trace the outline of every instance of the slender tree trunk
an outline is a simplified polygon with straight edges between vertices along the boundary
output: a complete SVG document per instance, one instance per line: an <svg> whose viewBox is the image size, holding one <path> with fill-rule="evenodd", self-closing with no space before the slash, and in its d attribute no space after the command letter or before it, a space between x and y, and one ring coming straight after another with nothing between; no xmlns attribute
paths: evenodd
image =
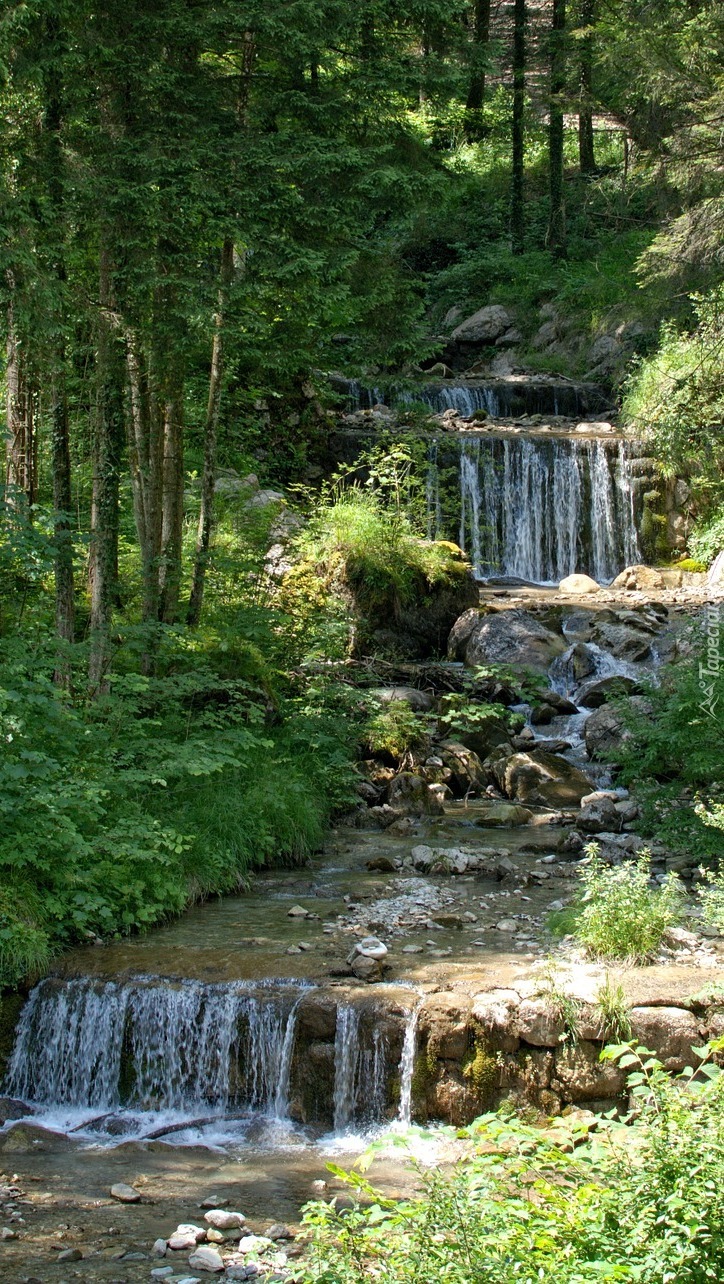
<svg viewBox="0 0 724 1284"><path fill-rule="evenodd" d="M49 60L45 78L46 106L45 125L47 138L48 190L52 215L52 258L57 291L56 304L59 337L54 347L53 357L51 418L55 564L55 610L56 632L60 643L73 643L75 635L75 604L73 550L71 517L72 499L68 405L66 383L66 348L64 334L66 299L64 161L62 143L63 105L63 81L60 69L63 50L62 33L57 19L49 17L47 31L49 43L55 50L55 58ZM70 682L69 666L61 644L55 678L59 685L68 686Z"/></svg>
<svg viewBox="0 0 724 1284"><path fill-rule="evenodd" d="M595 0L581 0L580 11L580 22L584 32L579 42L580 56L579 81L580 95L579 118L579 162L581 174L590 175L596 172L595 150L593 124L593 61L594 43L593 28L595 21Z"/></svg>
<svg viewBox="0 0 724 1284"><path fill-rule="evenodd" d="M491 0L475 0L474 7L473 36L473 65L466 103L465 133L470 141L481 136L481 125L479 114L484 104L486 79L486 63L490 33Z"/></svg>
<svg viewBox="0 0 724 1284"><path fill-rule="evenodd" d="M123 422L122 378L116 329L110 319L112 304L111 264L107 246L103 244L100 254L100 303L98 350L98 388L95 438L90 570L91 599L89 681L91 692L97 694L104 689L110 661L110 636L113 608L117 593L119 467Z"/></svg>
<svg viewBox="0 0 724 1284"><path fill-rule="evenodd" d="M5 478L11 504L18 492L24 492L29 506L33 504L35 497L35 458L33 393L29 384L26 362L21 341L16 328L15 309L11 293L7 319L6 362L6 430L7 434ZM14 289L14 280L9 273L10 292Z"/></svg>
<svg viewBox="0 0 724 1284"><path fill-rule="evenodd" d="M553 0L552 27L550 34L550 107L549 130L550 212L547 241L548 247L556 258L565 258L567 252L564 189L564 97L566 86L566 53L565 48L566 0Z"/></svg>
<svg viewBox="0 0 724 1284"><path fill-rule="evenodd" d="M165 623L174 623L177 617L181 576L183 520L183 392L178 386L168 395L163 407L163 452L162 519L159 584L160 593L159 608L159 618Z"/></svg>
<svg viewBox="0 0 724 1284"><path fill-rule="evenodd" d="M213 504L219 415L223 383L224 361L223 332L228 294L233 279L234 263L234 248L232 239L227 238L222 246L218 304L215 320L215 329L212 348L208 401L204 435L204 461L201 486L201 505L196 546L192 586L186 623L195 628L200 621L213 520Z"/></svg>
<svg viewBox="0 0 724 1284"><path fill-rule="evenodd" d="M512 155L511 220L511 247L514 254L522 254L524 250L525 236L524 165L525 135L525 82L526 60L526 0L514 0L513 57L513 100Z"/></svg>

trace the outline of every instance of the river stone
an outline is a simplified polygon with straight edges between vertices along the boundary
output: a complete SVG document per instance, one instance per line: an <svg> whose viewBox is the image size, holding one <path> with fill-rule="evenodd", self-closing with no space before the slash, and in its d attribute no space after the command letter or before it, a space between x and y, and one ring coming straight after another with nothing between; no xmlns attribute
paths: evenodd
<svg viewBox="0 0 724 1284"><path fill-rule="evenodd" d="M626 568L613 580L610 586L611 589L622 589L628 591L645 591L665 588L664 577L656 569L641 564L637 564Z"/></svg>
<svg viewBox="0 0 724 1284"><path fill-rule="evenodd" d="M621 816L612 800L604 797L583 806L576 820L577 827L587 834L597 834L620 831L623 822Z"/></svg>
<svg viewBox="0 0 724 1284"><path fill-rule="evenodd" d="M616 699L623 695L632 694L640 690L639 685L635 679L626 675L613 675L583 683L576 695L578 704L586 708L596 709L600 707L611 699Z"/></svg>
<svg viewBox="0 0 724 1284"><path fill-rule="evenodd" d="M169 1238L168 1243L168 1248L173 1251L187 1251L193 1248L206 1237L206 1229L193 1224L180 1224Z"/></svg>
<svg viewBox="0 0 724 1284"><path fill-rule="evenodd" d="M161 1238L157 1238L152 1247L152 1256L161 1258L166 1256L168 1244L166 1239Z"/></svg>
<svg viewBox="0 0 724 1284"><path fill-rule="evenodd" d="M518 753L496 764L496 775L500 789L510 798L518 803L555 808L578 806L581 798L592 791L593 784L579 769L565 759L555 754L533 750L527 753Z"/></svg>
<svg viewBox="0 0 724 1284"><path fill-rule="evenodd" d="M383 976L383 965L379 960L361 955L357 955L353 957L350 965L355 976L360 980L369 983L373 983L381 981Z"/></svg>
<svg viewBox="0 0 724 1284"><path fill-rule="evenodd" d="M188 1262L191 1267L196 1270L201 1270L210 1273L217 1273L224 1270L224 1262L218 1250L212 1247L206 1246L201 1246L194 1251L189 1257Z"/></svg>
<svg viewBox="0 0 724 1284"><path fill-rule="evenodd" d="M374 689L369 692L370 696L384 704L399 702L407 704L414 712L429 712L434 707L434 698L430 693L409 687L391 687Z"/></svg>
<svg viewBox="0 0 724 1284"><path fill-rule="evenodd" d="M485 806L475 815L475 822L476 826L487 828L508 827L518 827L527 825L532 821L533 813L528 808L510 803L496 802Z"/></svg>
<svg viewBox="0 0 724 1284"><path fill-rule="evenodd" d="M410 772L401 772L390 783L387 800L394 814L393 819L397 819L400 813L415 815L443 815L444 806L434 789L422 777Z"/></svg>
<svg viewBox="0 0 724 1284"><path fill-rule="evenodd" d="M204 1220L217 1230L224 1231L243 1226L246 1220L245 1215L239 1212L229 1210L221 1208L213 1208L204 1214Z"/></svg>
<svg viewBox="0 0 724 1284"><path fill-rule="evenodd" d="M559 591L573 595L586 595L599 592L601 587L594 579L587 575L583 574L571 574L559 582Z"/></svg>
<svg viewBox="0 0 724 1284"><path fill-rule="evenodd" d="M450 773L450 785L454 795L462 798L472 790L483 788L487 782L483 766L476 752L463 743L452 740L443 740L439 746L439 753L445 767Z"/></svg>
<svg viewBox="0 0 724 1284"><path fill-rule="evenodd" d="M287 917L298 918L304 918L309 917L310 911L299 905L294 905L287 913Z"/></svg>
<svg viewBox="0 0 724 1284"><path fill-rule="evenodd" d="M467 343L477 343L492 344L514 326L514 319L504 306L496 304L485 306L466 318L456 326L451 335L452 340Z"/></svg>
<svg viewBox="0 0 724 1284"><path fill-rule="evenodd" d="M262 1253L271 1247L272 1241L266 1236L261 1236L252 1234L244 1237L240 1240L237 1247L239 1252L245 1254L253 1252L258 1253Z"/></svg>
<svg viewBox="0 0 724 1284"><path fill-rule="evenodd" d="M115 1199L123 1203L136 1203L141 1200L141 1196L140 1192L130 1185L125 1183L116 1183L110 1187L110 1195Z"/></svg>
<svg viewBox="0 0 724 1284"><path fill-rule="evenodd" d="M519 668L530 668L540 673L546 673L552 661L567 648L564 638L547 628L531 613L520 609L510 609L481 616L462 645L454 639L456 625L449 641L448 653L452 659L462 659L470 668L497 662Z"/></svg>
<svg viewBox="0 0 724 1284"><path fill-rule="evenodd" d="M504 918L497 922L495 925L496 930L508 934L513 934L517 933L521 925L517 920L510 918Z"/></svg>
<svg viewBox="0 0 724 1284"><path fill-rule="evenodd" d="M14 1098L0 1096L0 1127L6 1122L15 1121L26 1118L34 1113L33 1108L22 1101Z"/></svg>
<svg viewBox="0 0 724 1284"><path fill-rule="evenodd" d="M623 714L619 709L603 703L586 721L584 727L584 739L589 759L605 760L610 753L617 750L626 742L632 738L632 732L627 728Z"/></svg>
<svg viewBox="0 0 724 1284"><path fill-rule="evenodd" d="M76 1248L67 1248L60 1252L56 1260L60 1263L75 1262L83 1260L83 1255L82 1251Z"/></svg>
<svg viewBox="0 0 724 1284"><path fill-rule="evenodd" d="M294 1238L293 1232L284 1224L280 1223L274 1223L265 1233L265 1237L274 1242L282 1240L290 1240Z"/></svg>

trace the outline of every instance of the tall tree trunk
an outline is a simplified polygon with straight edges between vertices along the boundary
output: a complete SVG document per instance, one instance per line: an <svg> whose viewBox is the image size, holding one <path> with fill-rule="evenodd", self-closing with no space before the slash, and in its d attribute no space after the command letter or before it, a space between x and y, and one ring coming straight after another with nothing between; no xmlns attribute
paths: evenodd
<svg viewBox="0 0 724 1284"><path fill-rule="evenodd" d="M7 317L6 366L6 430L7 434L5 479L10 503L14 503L14 497L19 492L24 493L30 508L35 498L36 455L34 435L34 400L28 377L27 364L21 340L16 328L15 309L12 295L15 285L11 272L7 277L11 293Z"/></svg>
<svg viewBox="0 0 724 1284"><path fill-rule="evenodd" d="M224 362L223 332L228 294L233 279L234 265L234 247L231 238L224 240L221 256L219 292L212 349L208 400L204 436L204 459L201 488L201 505L195 555L193 578L186 623L191 627L196 627L200 621L213 520L213 504L219 416L223 382Z"/></svg>
<svg viewBox="0 0 724 1284"><path fill-rule="evenodd" d="M525 236L524 165L525 133L525 82L526 60L526 0L514 0L513 57L513 99L512 154L511 217L511 247L514 254L522 254L524 250Z"/></svg>
<svg viewBox="0 0 724 1284"><path fill-rule="evenodd" d="M580 94L579 117L579 162L581 174L590 175L596 172L595 150L593 124L593 64L594 42L593 29L596 17L595 8L595 0L580 0L580 22L584 33L579 40L579 84Z"/></svg>
<svg viewBox="0 0 724 1284"><path fill-rule="evenodd" d="M465 130L467 138L472 141L481 136L481 123L479 115L484 103L486 78L486 64L490 34L491 0L474 0L472 70L466 103Z"/></svg>
<svg viewBox="0 0 724 1284"><path fill-rule="evenodd" d="M168 393L163 406L163 469L162 492L162 521L159 578L159 618L165 623L174 623L177 617L181 576L183 520L183 393L180 385Z"/></svg>
<svg viewBox="0 0 724 1284"><path fill-rule="evenodd" d="M66 383L66 350L64 334L66 300L64 159L62 145L63 105L62 55L64 49L61 29L56 17L49 17L47 27L49 46L54 49L55 57L49 58L45 78L46 105L45 124L47 141L48 187L51 213L52 259L57 292L55 304L59 337L54 347L52 381L52 457L55 561L55 610L56 632L61 643L73 643L75 635L75 605L73 551L71 517L72 499L68 405ZM60 685L69 686L70 676L67 659L61 647L55 677Z"/></svg>
<svg viewBox="0 0 724 1284"><path fill-rule="evenodd" d="M110 658L110 632L117 589L119 468L123 421L122 371L116 329L110 318L112 307L111 261L107 245L102 245L100 253L100 309L97 353L98 369L98 387L94 450L94 468L90 559L91 614L90 622L91 648L89 663L89 687L95 695L105 688Z"/></svg>
<svg viewBox="0 0 724 1284"><path fill-rule="evenodd" d="M566 52L565 48L566 0L553 0L552 25L550 36L550 103L549 136L550 202L550 212L547 241L548 247L556 258L565 258L567 252L564 189L564 98L566 86Z"/></svg>

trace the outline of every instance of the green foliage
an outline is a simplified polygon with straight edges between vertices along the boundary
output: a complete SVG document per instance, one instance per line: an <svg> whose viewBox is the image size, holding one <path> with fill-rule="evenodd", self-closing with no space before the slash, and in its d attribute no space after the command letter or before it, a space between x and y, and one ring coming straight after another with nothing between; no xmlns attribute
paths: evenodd
<svg viewBox="0 0 724 1284"><path fill-rule="evenodd" d="M647 709L643 710L627 701L621 707L632 737L616 752L622 784L635 784L637 798L643 803L643 830L673 849L707 862L724 857L724 832L707 822L706 805L703 812L697 804L717 801L722 787L721 745L724 734L724 666L722 662L718 614L714 608L705 648L699 644L698 654L663 671L661 685L647 692Z"/></svg>
<svg viewBox="0 0 724 1284"><path fill-rule="evenodd" d="M331 810L351 797L350 730L324 707L288 701L283 725L268 729L268 689L242 676L222 677L198 657L191 673L185 670L183 650L167 639L166 675L149 679L132 670L114 675L109 694L92 704L74 701L52 685L52 655L41 641L30 655L26 646L5 645L0 668L0 731L4 750L0 767L0 884L0 984L43 968L51 951L71 943L144 928L181 909L196 896L239 888L249 870L274 858L300 861L320 842ZM240 647L234 667L253 661L255 676L267 679L256 652Z"/></svg>
<svg viewBox="0 0 724 1284"><path fill-rule="evenodd" d="M629 1008L624 988L621 983L614 983L608 974L597 990L595 1002L600 1018L602 1037L619 1042L629 1039L631 1035L631 1024L629 1014Z"/></svg>
<svg viewBox="0 0 724 1284"><path fill-rule="evenodd" d="M624 413L636 431L649 440L664 475L673 476L683 471L690 475L695 492L705 504L712 505L721 501L723 450L719 431L724 413L724 327L724 294L718 289L705 296L694 296L695 329L681 332L671 324L663 326L660 345L655 354L641 362L630 378L624 400Z"/></svg>
<svg viewBox="0 0 724 1284"><path fill-rule="evenodd" d="M682 912L683 891L677 877L669 874L659 887L651 887L651 854L643 850L633 862L610 867L601 862L596 844L590 844L581 871L583 893L576 925L576 936L589 953L596 958L624 959L641 963L649 961L654 957L668 928L676 923Z"/></svg>
<svg viewBox="0 0 724 1284"><path fill-rule="evenodd" d="M704 518L698 520L688 542L692 555L702 563L705 567L710 565L718 554L724 547L724 505L719 505Z"/></svg>
<svg viewBox="0 0 724 1284"><path fill-rule="evenodd" d="M562 1118L546 1130L489 1114L455 1135L467 1142L465 1157L450 1170L416 1167L417 1195L400 1202L386 1197L363 1176L371 1159L389 1140L377 1142L357 1171L346 1173L330 1164L335 1175L344 1178L358 1197L351 1207L320 1203L308 1204L304 1217L312 1257L303 1279L316 1284L362 1284L370 1279L388 1284L419 1284L433 1279L455 1284L510 1284L518 1279L526 1284L586 1284L604 1280L624 1284L703 1284L718 1277L724 1245L724 1200L719 1179L724 1153L724 1082L715 1061L722 1041L697 1049L700 1067L672 1080L649 1050L627 1044L607 1048L605 1056L630 1071L629 1085L637 1104L637 1115L628 1125L602 1120L596 1133Z"/></svg>
<svg viewBox="0 0 724 1284"><path fill-rule="evenodd" d="M389 754L398 761L403 760L410 751L424 744L428 738L424 722L417 717L406 701L393 701L380 708L367 725L365 736L370 749L375 753Z"/></svg>

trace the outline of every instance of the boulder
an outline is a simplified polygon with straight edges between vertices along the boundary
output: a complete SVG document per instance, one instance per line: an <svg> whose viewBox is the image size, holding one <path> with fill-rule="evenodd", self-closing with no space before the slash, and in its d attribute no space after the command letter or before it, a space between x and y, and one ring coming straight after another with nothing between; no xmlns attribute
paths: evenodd
<svg viewBox="0 0 724 1284"><path fill-rule="evenodd" d="M462 659L470 668L495 662L521 668L529 668L541 673L546 673L553 659L566 649L564 638L546 627L532 614L520 609L498 611L480 617L470 626L470 619L456 621L449 640L448 653L451 659Z"/></svg>
<svg viewBox="0 0 724 1284"><path fill-rule="evenodd" d="M614 1063L600 1061L600 1045L585 1039L579 1039L573 1044L567 1044L557 1050L555 1057L555 1067L552 1088L563 1100L574 1103L616 1097L624 1091L628 1071L622 1070Z"/></svg>
<svg viewBox="0 0 724 1284"><path fill-rule="evenodd" d="M592 594L600 591L600 585L593 579L587 575L583 574L573 574L564 578L559 584L559 591L572 595L581 596Z"/></svg>
<svg viewBox="0 0 724 1284"><path fill-rule="evenodd" d="M488 1048L498 1051L513 1053L517 1051L519 1044L519 1039L515 1023L515 1012L520 1001L518 993L512 990L501 988L480 993L475 996L472 1009L472 1017L474 1024L482 1035Z"/></svg>
<svg viewBox="0 0 724 1284"><path fill-rule="evenodd" d="M455 342L492 344L513 327L514 321L511 315L503 306L494 304L485 306L459 323L452 332L451 337Z"/></svg>
<svg viewBox="0 0 724 1284"><path fill-rule="evenodd" d="M368 936L356 942L347 960L351 965L355 957L361 956L373 959L379 961L385 958L388 953L388 948L380 939L374 936Z"/></svg>
<svg viewBox="0 0 724 1284"><path fill-rule="evenodd" d="M590 759L606 760L611 753L617 751L624 743L632 738L632 733L626 725L625 718L620 709L604 704L587 719L584 726L584 736L587 753Z"/></svg>
<svg viewBox="0 0 724 1284"><path fill-rule="evenodd" d="M600 798L582 808L576 822L578 828L588 835L620 831L623 822L621 816L611 798Z"/></svg>
<svg viewBox="0 0 724 1284"><path fill-rule="evenodd" d="M491 752L500 746L511 747L510 733L506 724L502 718L490 717L481 726L469 731L456 732L457 739L460 745L473 752L481 763L486 759Z"/></svg>
<svg viewBox="0 0 724 1284"><path fill-rule="evenodd" d="M647 591L655 589L661 589L665 587L664 577L654 568L641 564L637 564L626 568L613 580L610 586L611 589L622 589L626 591Z"/></svg>
<svg viewBox="0 0 724 1284"><path fill-rule="evenodd" d="M419 1030L422 1041L426 1044L428 1061L434 1058L449 1060L462 1060L468 1050L470 1039L469 1020L472 1003L472 999L463 995L443 992L426 999L419 1016Z"/></svg>
<svg viewBox="0 0 724 1284"><path fill-rule="evenodd" d="M651 640L649 636L642 635L641 627L638 623L634 628L620 623L610 623L604 622L599 625L597 632L600 640L606 649L616 657L631 662L639 662L649 658L651 651Z"/></svg>
<svg viewBox="0 0 724 1284"><path fill-rule="evenodd" d="M506 796L518 803L556 808L578 807L581 798L592 791L593 784L578 768L560 756L542 751L532 751L515 754L496 763L496 772L499 786Z"/></svg>
<svg viewBox="0 0 724 1284"><path fill-rule="evenodd" d="M522 1041L537 1047L557 1047L565 1031L563 1016L559 1015L545 997L523 999L518 1008L516 1015L516 1033Z"/></svg>
<svg viewBox="0 0 724 1284"><path fill-rule="evenodd" d="M382 981L383 977L383 964L379 960L362 955L358 955L353 958L350 966L356 978L367 983L376 983Z"/></svg>
<svg viewBox="0 0 724 1284"><path fill-rule="evenodd" d="M484 787L487 779L483 766L477 754L463 743L447 740L440 743L439 753L445 767L450 774L448 781L454 796L463 797L470 792Z"/></svg>
<svg viewBox="0 0 724 1284"><path fill-rule="evenodd" d="M626 675L613 675L584 683L576 693L578 704L586 708L598 709L610 699L616 699L623 695L636 693L640 690L639 685L635 679Z"/></svg>
<svg viewBox="0 0 724 1284"><path fill-rule="evenodd" d="M383 704L399 702L407 704L413 711L422 713L430 711L434 705L434 698L429 692L407 687L390 687L374 689L369 692L370 696Z"/></svg>
<svg viewBox="0 0 724 1284"><path fill-rule="evenodd" d="M475 817L475 824L480 827L487 828L512 828L528 825L533 817L533 813L526 807L504 802L491 802L478 811Z"/></svg>
<svg viewBox="0 0 724 1284"><path fill-rule="evenodd" d="M110 1188L110 1193L111 1197L122 1203L138 1203L141 1199L141 1195L139 1191L132 1186L122 1182L114 1184Z"/></svg>
<svg viewBox="0 0 724 1284"><path fill-rule="evenodd" d="M443 804L439 796L429 784L419 776L409 772L402 772L391 781L388 791L388 803L394 813L390 821L395 820L400 813L412 815L441 815L444 811Z"/></svg>
<svg viewBox="0 0 724 1284"><path fill-rule="evenodd" d="M190 1267L194 1270L200 1270L209 1273L216 1273L224 1271L224 1262L220 1254L215 1247L203 1245L190 1254L188 1261Z"/></svg>
<svg viewBox="0 0 724 1284"><path fill-rule="evenodd" d="M206 1233L205 1228L192 1224L180 1224L169 1238L168 1243L168 1248L173 1251L188 1251L194 1248L205 1239Z"/></svg>
<svg viewBox="0 0 724 1284"><path fill-rule="evenodd" d="M669 1006L645 1007L641 1006L630 1009L631 1037L644 1046L653 1050L666 1069L673 1072L681 1072L685 1066L697 1067L701 1060L692 1051L692 1046L700 1046L704 1035L698 1019L688 1010Z"/></svg>

